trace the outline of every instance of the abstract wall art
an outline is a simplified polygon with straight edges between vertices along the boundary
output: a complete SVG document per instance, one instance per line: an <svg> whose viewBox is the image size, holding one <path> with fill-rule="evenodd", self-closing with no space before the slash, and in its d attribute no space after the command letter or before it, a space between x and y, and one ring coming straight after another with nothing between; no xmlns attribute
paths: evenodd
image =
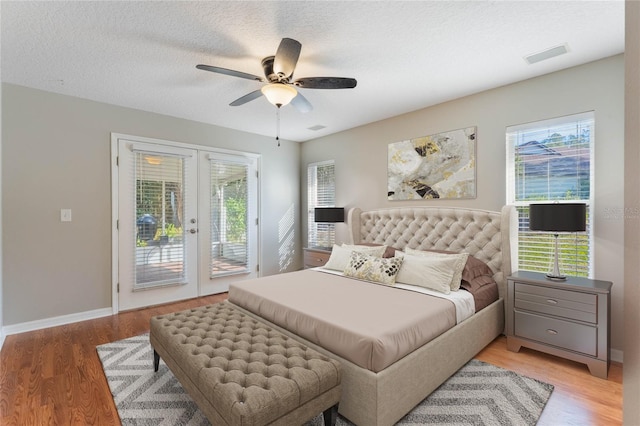
<svg viewBox="0 0 640 426"><path fill-rule="evenodd" d="M388 200L452 199L467 199L476 197L476 126L462 129L444 132L428 136L388 144Z"/></svg>

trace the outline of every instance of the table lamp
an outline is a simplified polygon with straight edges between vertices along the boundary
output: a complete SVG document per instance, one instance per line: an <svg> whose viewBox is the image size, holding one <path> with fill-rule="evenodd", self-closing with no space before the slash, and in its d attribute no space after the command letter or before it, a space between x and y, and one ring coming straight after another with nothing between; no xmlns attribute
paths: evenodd
<svg viewBox="0 0 640 426"><path fill-rule="evenodd" d="M316 207L314 211L314 222L333 223L344 222L344 207Z"/></svg>
<svg viewBox="0 0 640 426"><path fill-rule="evenodd" d="M560 281L566 280L566 276L562 275L559 268L558 241L558 233L563 232L580 232L586 230L586 204L582 203L546 203L542 204L529 204L529 230L536 231L553 232L555 239L555 253L554 260L551 272L546 275L548 279Z"/></svg>

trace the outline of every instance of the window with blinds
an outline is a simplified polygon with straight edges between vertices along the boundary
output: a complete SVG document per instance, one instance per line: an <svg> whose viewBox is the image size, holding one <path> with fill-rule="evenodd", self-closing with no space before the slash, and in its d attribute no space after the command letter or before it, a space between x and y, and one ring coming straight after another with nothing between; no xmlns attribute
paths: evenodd
<svg viewBox="0 0 640 426"><path fill-rule="evenodd" d="M555 249L553 234L529 231L529 204L549 202L579 202L587 204L587 230L583 233L560 233L558 239L560 267L562 273L570 275L588 277L592 275L591 218L592 201L594 116L593 112L579 114L510 127L506 128L507 162L507 202L516 206L518 212L519 260L518 269L542 272L549 272Z"/></svg>
<svg viewBox="0 0 640 426"><path fill-rule="evenodd" d="M227 162L212 158L210 162L211 194L210 201L211 229L210 274L211 278L220 275L246 272L248 268L248 212L248 177L249 165L240 163Z"/></svg>
<svg viewBox="0 0 640 426"><path fill-rule="evenodd" d="M312 163L308 165L307 175L308 225L308 247L318 247L327 248L332 247L335 241L335 223L316 223L314 220L314 209L317 207L335 207L335 164L333 159L325 162Z"/></svg>
<svg viewBox="0 0 640 426"><path fill-rule="evenodd" d="M135 216L136 230L136 252L134 291L154 287L185 282L184 246L182 236L182 222L184 214L184 175L185 163L183 157L154 153L139 152L134 153L135 198L136 206Z"/></svg>

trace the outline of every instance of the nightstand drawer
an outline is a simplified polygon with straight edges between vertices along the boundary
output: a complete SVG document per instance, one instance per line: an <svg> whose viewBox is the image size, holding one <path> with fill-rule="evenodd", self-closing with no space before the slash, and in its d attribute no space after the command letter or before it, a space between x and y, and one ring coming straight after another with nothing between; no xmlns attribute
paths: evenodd
<svg viewBox="0 0 640 426"><path fill-rule="evenodd" d="M304 255L304 265L307 267L319 267L324 266L327 262L330 256L330 252L323 252L311 250L305 250Z"/></svg>
<svg viewBox="0 0 640 426"><path fill-rule="evenodd" d="M515 328L514 332L516 336L534 340L543 343L578 352L592 356L597 356L597 327L565 321L524 312L515 311Z"/></svg>
<svg viewBox="0 0 640 426"><path fill-rule="evenodd" d="M515 297L514 304L515 308L544 314L553 315L565 318L593 323L597 323L597 296L593 294L581 293L577 292L516 283L515 286Z"/></svg>

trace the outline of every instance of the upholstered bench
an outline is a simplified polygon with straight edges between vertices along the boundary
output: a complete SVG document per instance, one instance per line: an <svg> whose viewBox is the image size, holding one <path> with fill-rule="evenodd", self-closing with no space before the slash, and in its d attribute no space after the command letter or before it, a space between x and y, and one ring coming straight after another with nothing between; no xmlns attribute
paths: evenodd
<svg viewBox="0 0 640 426"><path fill-rule="evenodd" d="M153 317L151 321L150 341L154 351L154 370L158 370L160 357L164 361L213 425L301 425L323 412L325 425L335 425L341 390L341 377L340 364L240 311L227 302L223 302L180 312Z"/></svg>

